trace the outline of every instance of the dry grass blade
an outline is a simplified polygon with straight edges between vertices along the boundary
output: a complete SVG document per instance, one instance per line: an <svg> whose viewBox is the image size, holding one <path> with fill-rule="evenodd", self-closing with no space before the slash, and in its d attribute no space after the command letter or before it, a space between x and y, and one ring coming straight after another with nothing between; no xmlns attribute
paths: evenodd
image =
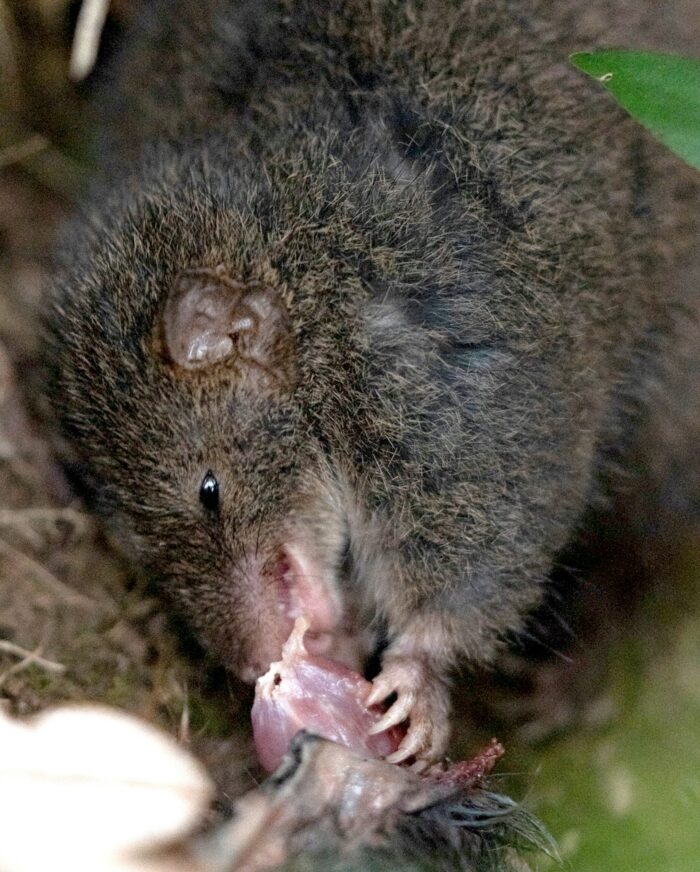
<svg viewBox="0 0 700 872"><path fill-rule="evenodd" d="M64 583L40 563L17 549L0 540L0 557L3 557L13 563L29 577L44 587L67 604L75 607L92 609L95 605L93 600L74 590Z"/></svg>
<svg viewBox="0 0 700 872"><path fill-rule="evenodd" d="M90 529L90 519L84 512L68 507L55 508L51 506L39 506L21 509L10 509L0 508L0 537L15 544L19 543L35 551L58 545L64 545L68 542L80 542L86 538Z"/></svg>
<svg viewBox="0 0 700 872"><path fill-rule="evenodd" d="M0 687L5 676L32 665L36 665L46 671L56 674L62 674L67 669L64 665L47 659L42 656L42 648L40 647L33 651L26 649L7 640L0 639L0 653L4 653L21 658L20 662L8 670L6 674L0 675Z"/></svg>
<svg viewBox="0 0 700 872"><path fill-rule="evenodd" d="M17 144L8 146L0 151L0 169L4 168L46 150L50 144L46 137L39 134L35 134L26 140Z"/></svg>

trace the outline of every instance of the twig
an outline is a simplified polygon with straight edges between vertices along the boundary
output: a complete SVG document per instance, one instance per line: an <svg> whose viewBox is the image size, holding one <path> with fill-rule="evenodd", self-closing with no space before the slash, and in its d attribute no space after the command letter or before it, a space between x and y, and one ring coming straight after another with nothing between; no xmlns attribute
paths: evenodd
<svg viewBox="0 0 700 872"><path fill-rule="evenodd" d="M0 555L4 555L8 559L14 562L36 580L42 584L65 602L74 606L84 608L94 608L96 603L86 596L74 590L64 583L37 561L6 543L0 540Z"/></svg>
<svg viewBox="0 0 700 872"><path fill-rule="evenodd" d="M24 667L34 663L49 672L56 674L61 674L66 671L66 667L62 664L43 658L41 655L43 649L42 645L33 651L26 650L20 646L6 640L0 640L0 652L16 656L22 659L22 663L12 667L12 671L17 671L18 666Z"/></svg>
<svg viewBox="0 0 700 872"><path fill-rule="evenodd" d="M102 32L108 11L109 0L83 0L78 17L71 53L69 72L71 78L75 81L81 81L91 72L96 60Z"/></svg>
<svg viewBox="0 0 700 872"><path fill-rule="evenodd" d="M7 533L20 538L35 550L52 545L57 541L82 541L89 530L90 519L83 511L68 507L56 508L48 506L20 509L0 509L0 537ZM59 533L59 526L61 522L67 527L67 531Z"/></svg>
<svg viewBox="0 0 700 872"><path fill-rule="evenodd" d="M181 714L179 729L178 734L179 742L186 745L190 743L190 712L188 688L185 682L184 691L184 695L183 706Z"/></svg>
<svg viewBox="0 0 700 872"><path fill-rule="evenodd" d="M28 139L20 143L8 146L0 150L0 169L12 165L47 149L50 144L46 137L39 134L35 134Z"/></svg>

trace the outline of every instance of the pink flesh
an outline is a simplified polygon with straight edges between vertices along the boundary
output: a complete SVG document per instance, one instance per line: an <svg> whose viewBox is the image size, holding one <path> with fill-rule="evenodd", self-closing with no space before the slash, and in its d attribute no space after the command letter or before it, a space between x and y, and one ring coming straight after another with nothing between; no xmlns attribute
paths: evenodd
<svg viewBox="0 0 700 872"><path fill-rule="evenodd" d="M368 730L383 716L380 707L367 708L363 703L372 685L362 677L344 666L327 659L309 654L304 645L304 635L308 626L306 619L298 618L290 637L284 647L281 661L272 664L269 671L258 680L251 716L256 749L261 763L268 771L275 771L294 736L301 728L339 743L358 753L373 757L383 757L397 750L404 732L396 727L374 736L368 735Z"/></svg>

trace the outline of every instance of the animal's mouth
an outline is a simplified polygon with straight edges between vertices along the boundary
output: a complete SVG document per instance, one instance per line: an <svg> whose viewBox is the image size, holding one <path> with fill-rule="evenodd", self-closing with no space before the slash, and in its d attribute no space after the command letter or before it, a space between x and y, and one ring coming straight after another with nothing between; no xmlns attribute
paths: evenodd
<svg viewBox="0 0 700 872"><path fill-rule="evenodd" d="M249 640L240 675L245 681L253 682L268 669L270 663L280 659L283 645L290 636L297 618L304 617L309 627L304 639L305 645L310 654L325 655L346 662L351 659L354 666L356 658L349 658L347 652L347 629L343 626L344 610L332 568L313 556L312 550L298 543L280 546L273 558L249 573L248 579L253 582L249 590L251 613L256 616L256 631Z"/></svg>
<svg viewBox="0 0 700 872"><path fill-rule="evenodd" d="M303 617L310 623L305 639L305 644L310 653L324 653L332 646L333 636L342 619L342 607L338 596L334 595L332 581L322 567L316 565L313 560L301 547L286 544L281 549L273 571L274 582L276 590L278 612L287 622L287 635L291 634L296 618Z"/></svg>

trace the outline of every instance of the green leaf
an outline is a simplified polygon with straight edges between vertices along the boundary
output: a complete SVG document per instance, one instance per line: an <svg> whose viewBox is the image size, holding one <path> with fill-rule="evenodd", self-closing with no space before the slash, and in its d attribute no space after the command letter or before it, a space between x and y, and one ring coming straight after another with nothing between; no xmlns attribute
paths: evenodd
<svg viewBox="0 0 700 872"><path fill-rule="evenodd" d="M570 59L574 66L599 80L629 114L646 127L671 149L693 166L700 170L700 61L676 56L648 52L606 50L592 53L585 52L573 54Z"/></svg>

